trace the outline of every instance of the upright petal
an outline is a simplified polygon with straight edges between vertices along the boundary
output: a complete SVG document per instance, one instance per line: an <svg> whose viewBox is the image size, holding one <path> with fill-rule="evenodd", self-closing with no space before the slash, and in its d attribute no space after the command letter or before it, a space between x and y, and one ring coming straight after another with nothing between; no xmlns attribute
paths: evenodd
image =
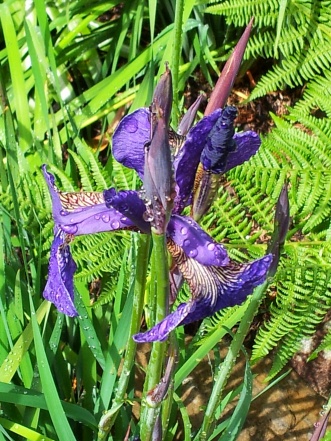
<svg viewBox="0 0 331 441"><path fill-rule="evenodd" d="M188 133L185 141L174 161L176 188L175 206L174 211L179 214L185 206L188 205L190 196L191 196L195 178L196 171L200 161L200 157L204 147L205 147L207 137L222 113L221 108L210 115L200 120Z"/></svg>
<svg viewBox="0 0 331 441"><path fill-rule="evenodd" d="M49 264L49 270L47 283L43 293L44 298L53 303L60 312L72 317L78 315L78 314L73 301L74 297L73 276L76 269L76 265L72 257L68 243L68 236L56 226L54 232L54 239L51 248Z"/></svg>
<svg viewBox="0 0 331 441"><path fill-rule="evenodd" d="M149 108L140 108L124 117L120 122L114 133L112 140L112 152L115 159L124 166L134 169L142 180L144 173L144 155L145 145L150 141L151 131L151 121L150 123L151 114Z"/></svg>

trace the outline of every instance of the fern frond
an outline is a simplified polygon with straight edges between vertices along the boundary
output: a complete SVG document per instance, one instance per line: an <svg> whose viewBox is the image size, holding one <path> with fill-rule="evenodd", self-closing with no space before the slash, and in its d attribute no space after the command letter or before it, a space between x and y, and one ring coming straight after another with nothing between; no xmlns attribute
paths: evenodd
<svg viewBox="0 0 331 441"><path fill-rule="evenodd" d="M296 265L301 266L296 268L290 264L282 270L278 272L276 284L277 294L276 300L271 306L271 319L260 329L255 341L255 345L253 351L253 358L255 361L266 355L269 351L278 346L281 340L281 351L278 351L279 355L272 371L270 375L275 375L295 352L299 347L301 339L305 336L311 335L314 331L316 326L322 319L331 305L331 267L329 262L328 268L322 268L319 266L306 265L299 261L295 261Z"/></svg>
<svg viewBox="0 0 331 441"><path fill-rule="evenodd" d="M74 258L78 266L77 277L78 278L89 282L96 278L101 276L105 273L109 273L118 274L120 266L121 266L123 257L125 255L124 251L130 247L130 234L123 232L114 232L110 233L102 233L91 235L77 237L72 243L71 247Z"/></svg>
<svg viewBox="0 0 331 441"><path fill-rule="evenodd" d="M225 16L228 24L232 23L236 26L245 26L250 20L253 16L257 26L266 26L275 25L278 16L279 2L276 0L270 0L266 1L260 0L227 0L229 1L217 2L221 4L212 5L206 8L206 13L219 14ZM215 1L207 2L209 3L214 3Z"/></svg>

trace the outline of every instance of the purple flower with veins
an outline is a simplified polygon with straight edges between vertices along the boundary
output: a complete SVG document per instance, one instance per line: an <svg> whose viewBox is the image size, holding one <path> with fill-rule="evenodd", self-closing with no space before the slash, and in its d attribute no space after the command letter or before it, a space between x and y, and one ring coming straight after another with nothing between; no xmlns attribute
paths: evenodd
<svg viewBox="0 0 331 441"><path fill-rule="evenodd" d="M55 222L54 237L49 264L49 276L44 292L44 297L54 303L60 311L70 316L78 315L74 303L73 277L76 267L70 252L70 242L73 236L125 229L148 234L153 230L157 234L166 234L168 249L175 264L171 276L178 284L177 289L183 279L188 283L192 295L189 301L182 304L162 321L146 332L133 336L137 342L164 340L175 327L205 318L226 307L242 303L255 287L265 280L273 256L268 255L252 262L241 264L231 262L225 248L210 237L192 217L198 219L207 210L213 196L209 189L212 183L211 176L217 176L248 160L260 147L260 139L255 132L250 131L239 134L234 133L233 123L237 110L231 106L213 110L209 105L208 114L192 127L200 99L188 110L179 127L179 135L169 129L169 119L171 107L171 72L167 69L156 89L151 107L139 109L122 119L113 136L113 155L122 165L135 169L144 184L144 191L117 191L113 188L99 192L85 192L67 193L56 190L53 176L43 167L43 172L52 197L53 217ZM184 216L181 211L191 204L191 216ZM236 75L236 70L227 69L226 75Z"/></svg>

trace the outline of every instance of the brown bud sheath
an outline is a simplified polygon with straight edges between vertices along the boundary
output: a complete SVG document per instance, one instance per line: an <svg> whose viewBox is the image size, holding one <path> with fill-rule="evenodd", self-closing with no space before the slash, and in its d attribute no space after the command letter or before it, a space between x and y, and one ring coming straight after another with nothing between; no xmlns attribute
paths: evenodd
<svg viewBox="0 0 331 441"><path fill-rule="evenodd" d="M212 93L205 111L204 115L206 116L210 114L218 108L223 108L226 103L236 77L239 70L246 46L249 38L253 23L253 17L249 23L240 39L237 44L232 54L226 63Z"/></svg>

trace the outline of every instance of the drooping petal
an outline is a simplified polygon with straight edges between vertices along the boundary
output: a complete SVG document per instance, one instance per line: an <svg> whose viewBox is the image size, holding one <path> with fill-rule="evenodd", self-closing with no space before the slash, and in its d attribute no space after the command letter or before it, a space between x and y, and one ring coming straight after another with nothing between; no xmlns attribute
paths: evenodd
<svg viewBox="0 0 331 441"><path fill-rule="evenodd" d="M177 195L175 199L175 206L174 211L179 214L187 204L193 188L195 178L195 174L200 161L200 157L208 136L222 112L222 110L218 109L210 115L200 120L188 133L185 141L174 161L176 188Z"/></svg>
<svg viewBox="0 0 331 441"><path fill-rule="evenodd" d="M173 241L185 252L186 256L193 258L203 265L223 266L228 264L229 260L226 249L220 244L216 242L192 219L188 217L176 215L172 215L168 225L167 236Z"/></svg>
<svg viewBox="0 0 331 441"><path fill-rule="evenodd" d="M224 267L206 266L202 265L194 259L188 258L178 245L173 243L170 247L171 252L191 289L192 297L187 303L183 303L172 313L145 333L140 333L134 336L135 341L142 342L164 341L170 332L178 326L190 323L208 317L223 308L240 304L250 295L255 287L264 282L272 259L272 255L267 255L262 258L252 262L244 264L231 263Z"/></svg>
<svg viewBox="0 0 331 441"><path fill-rule="evenodd" d="M235 133L234 138L236 145L236 150L231 152L228 154L226 164L223 172L226 172L235 167L240 165L249 160L252 156L256 154L261 144L261 140L259 136L256 132L252 131L245 131L247 132Z"/></svg>
<svg viewBox="0 0 331 441"><path fill-rule="evenodd" d="M139 343L143 342L164 341L168 337L169 333L173 330L178 326L182 324L183 320L195 309L195 303L193 300L192 302L184 303L180 305L175 311L153 327L149 331L142 333L135 334L133 337L134 341Z"/></svg>
<svg viewBox="0 0 331 441"><path fill-rule="evenodd" d="M120 122L114 133L112 140L112 152L114 157L118 162L127 167L136 170L136 171L142 180L144 173L144 150L145 146L150 140L151 131L150 114L150 110L147 108L140 108L124 117Z"/></svg>
<svg viewBox="0 0 331 441"><path fill-rule="evenodd" d="M193 298L206 303L204 310L201 314L201 318L212 314L222 308L242 303L257 285L261 284L265 279L273 256L269 254L259 259L252 262L241 264L231 262L225 266L206 266L187 256L181 248L173 242L168 241L168 248L190 288ZM200 314L197 310L194 320Z"/></svg>
<svg viewBox="0 0 331 441"><path fill-rule="evenodd" d="M108 208L112 208L116 210L122 214L122 215L127 217L137 228L146 233L150 233L150 223L144 220L144 215L146 211L146 207L139 195L137 191L129 190L122 191L116 192L114 187L103 192L106 205Z"/></svg>
<svg viewBox="0 0 331 441"><path fill-rule="evenodd" d="M73 302L74 298L73 276L77 267L71 255L70 249L67 240L68 236L56 226L54 230L54 239L51 248L49 264L49 270L47 283L43 293L44 298L53 303L60 312L72 317L78 315L78 314Z"/></svg>
<svg viewBox="0 0 331 441"><path fill-rule="evenodd" d="M105 203L103 194L100 192L74 192L70 193L58 191L55 186L54 176L46 171L46 166L43 166L42 168L45 179L48 185L52 200L52 210L54 221L62 230L68 234L78 235L109 231L126 228L134 226L133 222L120 212L113 208L108 208Z"/></svg>

